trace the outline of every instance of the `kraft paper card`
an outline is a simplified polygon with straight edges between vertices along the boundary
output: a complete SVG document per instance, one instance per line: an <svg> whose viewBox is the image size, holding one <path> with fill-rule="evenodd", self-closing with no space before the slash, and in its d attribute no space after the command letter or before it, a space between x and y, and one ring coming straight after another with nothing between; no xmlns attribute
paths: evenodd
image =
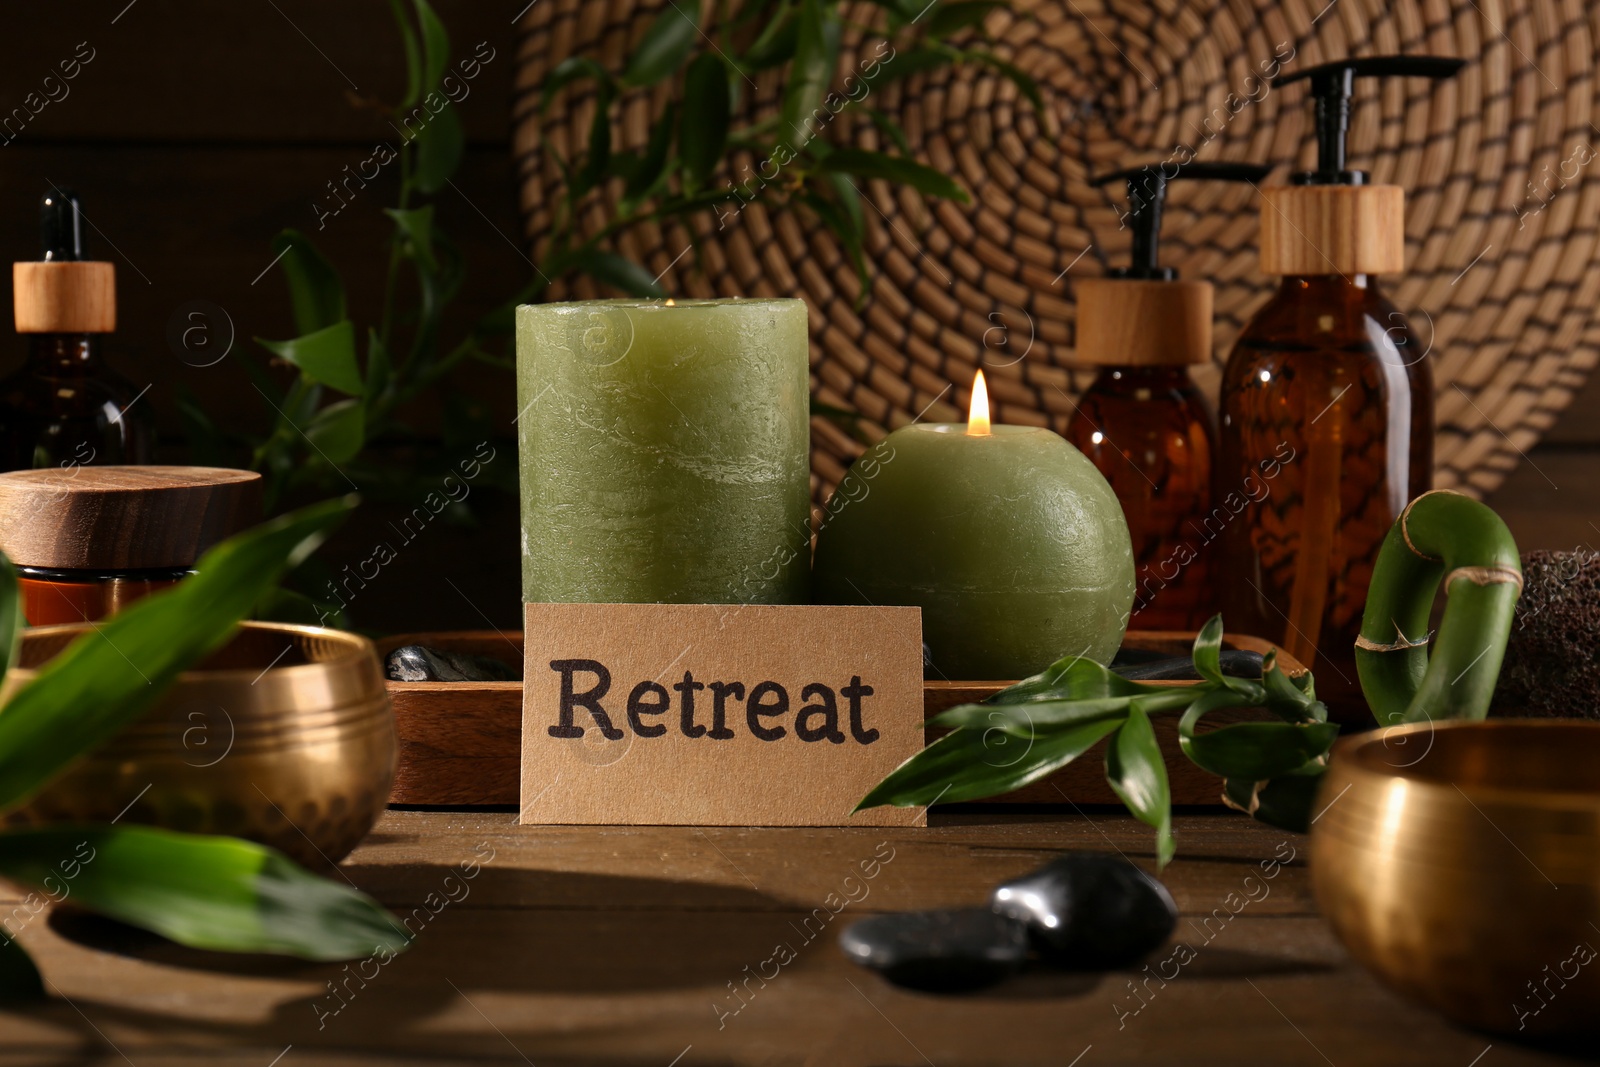
<svg viewBox="0 0 1600 1067"><path fill-rule="evenodd" d="M852 816L851 809L880 779L924 746L920 609L912 607L526 604L520 822L534 824L742 825L926 825L924 809L874 808Z"/></svg>

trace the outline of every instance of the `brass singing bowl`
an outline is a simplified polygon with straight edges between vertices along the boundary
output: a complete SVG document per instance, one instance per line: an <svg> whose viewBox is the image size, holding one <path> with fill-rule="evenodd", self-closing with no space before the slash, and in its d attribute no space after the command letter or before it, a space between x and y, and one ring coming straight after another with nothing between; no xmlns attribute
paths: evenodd
<svg viewBox="0 0 1600 1067"><path fill-rule="evenodd" d="M1397 991L1470 1028L1526 1036L1568 1035L1596 1029L1600 986L1600 792L1600 722L1504 720L1479 723L1421 724L1376 731L1339 742L1322 786L1311 836L1311 877L1320 909L1352 956Z"/></svg>
<svg viewBox="0 0 1600 1067"><path fill-rule="evenodd" d="M359 635L309 626L246 622L227 645L177 680L146 714L70 768L9 818L14 822L33 825L69 823L139 823L183 831L237 836L268 844L314 870L344 858L371 829L387 803L396 770L397 735L381 671L372 643ZM32 680L38 668L91 628L91 624L69 624L24 630L17 667L7 675L1 697Z"/></svg>

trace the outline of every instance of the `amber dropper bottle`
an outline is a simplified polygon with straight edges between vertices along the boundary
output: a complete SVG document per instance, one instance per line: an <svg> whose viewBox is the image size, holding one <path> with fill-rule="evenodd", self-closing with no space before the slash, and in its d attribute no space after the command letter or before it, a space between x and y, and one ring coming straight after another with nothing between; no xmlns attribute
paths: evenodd
<svg viewBox="0 0 1600 1067"><path fill-rule="evenodd" d="M1336 720L1362 724L1370 718L1359 689L1353 653L1377 550L1406 502L1431 488L1434 392L1429 362L1403 316L1381 292L1374 276L1404 269L1404 192L1399 186L1370 184L1368 174L1345 168L1345 141L1355 76L1450 78L1465 64L1455 58L1386 56L1337 61L1279 78L1275 87L1308 78L1316 105L1318 169L1293 175L1291 185L1262 188L1261 268L1282 278L1278 291L1242 331L1226 365L1221 395L1221 456L1216 490L1258 482L1261 497L1228 524L1221 537L1224 615L1228 628L1269 638L1315 670L1317 690Z"/></svg>
<svg viewBox="0 0 1600 1067"><path fill-rule="evenodd" d="M1130 206L1125 221L1132 232L1131 266L1075 283L1078 308L1076 360L1101 367L1068 424L1066 438L1092 461L1114 489L1130 527L1136 563L1136 592L1129 627L1145 630L1194 630L1219 609L1212 579L1213 531L1208 533L1216 439L1213 413L1190 376L1189 365L1210 362L1212 349L1213 287L1206 281L1179 281L1176 270L1159 266L1159 227L1168 183L1181 178L1260 182L1271 168L1255 165L1170 162L1118 171L1093 180L1095 185L1126 180Z"/></svg>
<svg viewBox="0 0 1600 1067"><path fill-rule="evenodd" d="M0 382L0 470L112 464L144 464L152 461L154 430L149 399L140 400L140 389L107 366L101 353L101 337L115 331L116 307L114 265L84 259L84 221L77 197L69 191L54 187L41 201L42 259L13 264L15 325L29 343L24 365Z"/></svg>

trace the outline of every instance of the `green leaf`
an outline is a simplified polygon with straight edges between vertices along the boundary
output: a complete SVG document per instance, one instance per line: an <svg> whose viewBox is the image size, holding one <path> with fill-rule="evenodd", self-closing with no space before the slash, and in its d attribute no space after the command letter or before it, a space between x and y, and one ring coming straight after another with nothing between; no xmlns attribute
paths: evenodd
<svg viewBox="0 0 1600 1067"><path fill-rule="evenodd" d="M1221 686L1224 678L1220 666L1220 655L1223 633L1222 617L1217 613L1208 620L1197 634L1192 647L1192 660L1198 673L1206 680Z"/></svg>
<svg viewBox="0 0 1600 1067"><path fill-rule="evenodd" d="M590 132L584 164L574 177L569 197L574 202L602 181L608 170L612 146L610 108L614 95L610 82L599 85L590 124Z"/></svg>
<svg viewBox="0 0 1600 1067"><path fill-rule="evenodd" d="M608 86L612 83L609 73L593 59L575 56L569 57L558 64L546 79L541 94L540 112L543 113L555 95L560 89L581 77L590 77L602 85Z"/></svg>
<svg viewBox="0 0 1600 1067"><path fill-rule="evenodd" d="M375 328L369 327L366 377L365 381L364 398L370 410L383 399L390 384L392 372L392 361L387 349L383 344Z"/></svg>
<svg viewBox="0 0 1600 1067"><path fill-rule="evenodd" d="M699 35L699 0L668 0L668 7L660 13L645 34L630 61L623 80L631 86L653 85L680 67L687 58Z"/></svg>
<svg viewBox="0 0 1600 1067"><path fill-rule="evenodd" d="M977 49L972 49L965 52L966 57L994 68L1007 77L1039 113L1046 110L1042 94L1036 80L1013 64L992 53Z"/></svg>
<svg viewBox="0 0 1600 1067"><path fill-rule="evenodd" d="M801 199L839 240L856 272L862 296L866 295L870 282L863 246L863 234L850 214L841 204L808 191L802 194ZM856 212L860 210L859 202L855 202Z"/></svg>
<svg viewBox="0 0 1600 1067"><path fill-rule="evenodd" d="M822 176L849 222L851 231L860 238L864 238L866 231L865 215L862 209L859 190L846 174L830 173Z"/></svg>
<svg viewBox="0 0 1600 1067"><path fill-rule="evenodd" d="M407 87L404 97L395 110L401 114L413 107L420 97L422 82L422 62L417 38L400 0L390 0L390 8L401 35L407 70Z"/></svg>
<svg viewBox="0 0 1600 1067"><path fill-rule="evenodd" d="M932 13L927 22L929 35L942 38L971 27L980 26L991 12L1009 8L1009 4L1000 0L965 0L955 3L941 3Z"/></svg>
<svg viewBox="0 0 1600 1067"><path fill-rule="evenodd" d="M297 230L282 230L274 239L271 246L288 282L296 329L303 335L312 333L334 324L346 317L345 297L340 277L329 261L319 253L308 238Z"/></svg>
<svg viewBox="0 0 1600 1067"><path fill-rule="evenodd" d="M1045 700L1014 704L965 704L947 709L924 724L928 728L974 727L1002 729L1022 737L1029 737L1061 727L1125 716L1134 698L1124 696L1095 699Z"/></svg>
<svg viewBox="0 0 1600 1067"><path fill-rule="evenodd" d="M908 185L927 195L969 203L971 198L964 189L941 171L909 159L855 148L839 148L829 153L821 165L824 172L847 173L863 178L879 178L898 184Z"/></svg>
<svg viewBox="0 0 1600 1067"><path fill-rule="evenodd" d="M1176 849L1171 832L1171 805L1170 788L1164 761L1148 717L1138 706L1131 708L1127 720L1117 730L1106 750L1106 770L1108 784L1136 818L1157 830L1157 867L1165 867Z"/></svg>
<svg viewBox="0 0 1600 1067"><path fill-rule="evenodd" d="M1260 822L1295 833L1307 834L1316 815L1315 808L1319 790L1326 767L1322 763L1313 762L1295 771L1268 780L1228 779L1224 782L1223 799L1228 805L1248 814Z"/></svg>
<svg viewBox="0 0 1600 1067"><path fill-rule="evenodd" d="M347 462L360 452L365 442L365 406L360 398L350 398L330 405L318 411L305 429L306 436L314 446L319 456L335 466Z"/></svg>
<svg viewBox="0 0 1600 1067"><path fill-rule="evenodd" d="M821 0L802 0L798 13L798 27L795 57L788 75L788 82L782 102L780 121L781 143L797 150L804 147L815 135L820 127L819 108L837 66L839 27L836 14L831 7L825 8Z"/></svg>
<svg viewBox="0 0 1600 1067"><path fill-rule="evenodd" d="M433 223L434 207L430 204L423 207L414 209L385 208L383 212L396 223L405 254L431 270L437 268L433 251Z"/></svg>
<svg viewBox="0 0 1600 1067"><path fill-rule="evenodd" d="M901 154L909 156L912 152L909 140L903 128L897 120L879 109L873 108L867 108L866 113L874 125L893 141Z"/></svg>
<svg viewBox="0 0 1600 1067"><path fill-rule="evenodd" d="M1078 700L1108 697L1129 697L1147 694L1172 693L1172 688L1137 683L1126 679L1093 660L1079 656L1067 656L1038 673L1002 690L989 699L988 703L1011 704L1037 700Z"/></svg>
<svg viewBox="0 0 1600 1067"><path fill-rule="evenodd" d="M456 107L453 103L446 103L441 110L431 116L416 135L417 156L411 183L424 194L432 195L442 190L456 171L464 152L465 136Z"/></svg>
<svg viewBox="0 0 1600 1067"><path fill-rule="evenodd" d="M35 679L12 696L0 714L0 811L22 803L82 753L101 745L146 710L178 674L227 642L237 622L278 582L280 575L310 554L356 503L356 497L347 497L292 512L225 541L208 551L197 564L195 573L170 590L144 598L96 626L39 669Z"/></svg>
<svg viewBox="0 0 1600 1067"><path fill-rule="evenodd" d="M689 66L684 83L684 112L692 119L684 124L679 135L680 152L692 183L697 186L704 184L722 161L727 141L731 105L727 70L720 59L710 52L696 58Z"/></svg>
<svg viewBox="0 0 1600 1067"><path fill-rule="evenodd" d="M918 47L901 50L881 65L873 82L875 86L883 86L916 74L949 66L953 57L951 51Z"/></svg>
<svg viewBox="0 0 1600 1067"><path fill-rule="evenodd" d="M331 387L353 396L362 395L364 384L357 360L352 322L346 319L312 333L286 341L276 342L257 338L258 343L276 355L299 368L306 378Z"/></svg>
<svg viewBox="0 0 1600 1067"><path fill-rule="evenodd" d="M745 68L751 71L758 71L777 66L788 61L795 55L798 43L799 25L792 0L784 0L777 13L767 23L760 34L743 55L742 62Z"/></svg>
<svg viewBox="0 0 1600 1067"><path fill-rule="evenodd" d="M1012 791L1053 772L1084 753L1119 726L1119 720L1086 723L1023 739L1000 730L958 729L936 741L898 767L863 798L855 810L884 805L919 806L937 802L950 803L992 796Z"/></svg>
<svg viewBox="0 0 1600 1067"><path fill-rule="evenodd" d="M644 267L616 253L591 248L575 258L574 264L578 269L601 282L636 297L664 297L666 292Z"/></svg>
<svg viewBox="0 0 1600 1067"><path fill-rule="evenodd" d="M421 33L423 58L421 88L423 95L438 88L449 63L450 44L448 34L443 23L426 0L413 0Z"/></svg>
<svg viewBox="0 0 1600 1067"><path fill-rule="evenodd" d="M624 193L624 203L629 209L653 193L666 171L666 163L674 135L677 131L678 109L676 102L671 102L652 128L649 141L632 174L627 180Z"/></svg>
<svg viewBox="0 0 1600 1067"><path fill-rule="evenodd" d="M45 995L41 976L28 953L16 939L0 932L0 1004L43 999Z"/></svg>
<svg viewBox="0 0 1600 1067"><path fill-rule="evenodd" d="M410 942L404 927L371 898L347 886L308 873L274 850L235 838L203 836L142 827L64 827L10 832L0 836L0 874L20 883L67 896L73 904L159 934L181 944L208 950L279 954L322 962L402 952Z"/></svg>
<svg viewBox="0 0 1600 1067"><path fill-rule="evenodd" d="M1230 725L1192 736L1180 735L1180 744L1189 759L1204 770L1223 778L1267 779L1289 773L1328 751L1339 735L1339 725L1327 723L1296 724L1267 722L1250 722Z"/></svg>
<svg viewBox="0 0 1600 1067"><path fill-rule="evenodd" d="M1289 722L1324 722L1327 717L1327 706L1316 700L1311 681L1311 672L1307 671L1297 678L1291 678L1277 665L1275 648L1265 658L1263 666L1263 687L1265 691L1265 707Z"/></svg>

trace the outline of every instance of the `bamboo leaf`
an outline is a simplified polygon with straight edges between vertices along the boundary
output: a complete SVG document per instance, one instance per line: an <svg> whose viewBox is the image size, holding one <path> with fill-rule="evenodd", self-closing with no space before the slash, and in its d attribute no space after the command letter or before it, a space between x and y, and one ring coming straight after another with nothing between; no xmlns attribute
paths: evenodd
<svg viewBox="0 0 1600 1067"><path fill-rule="evenodd" d="M1009 4L1000 0L962 0L962 2L939 4L928 18L928 33L935 37L943 38L968 28L981 26L988 15L994 11L1008 8Z"/></svg>
<svg viewBox="0 0 1600 1067"><path fill-rule="evenodd" d="M887 136L895 145L901 154L908 156L912 153L910 142L903 128L897 120L881 110L876 108L868 108L866 113L873 124Z"/></svg>
<svg viewBox="0 0 1600 1067"><path fill-rule="evenodd" d="M1266 780L1228 779L1224 782L1223 799L1228 805L1248 814L1258 821L1295 833L1307 834L1316 815L1315 808L1321 783L1326 770L1324 765L1314 762L1291 773Z"/></svg>
<svg viewBox="0 0 1600 1067"><path fill-rule="evenodd" d="M365 442L365 408L361 398L349 398L320 409L305 429L306 437L313 445L319 457L334 465L348 462L360 452Z"/></svg>
<svg viewBox="0 0 1600 1067"><path fill-rule="evenodd" d="M401 924L369 897L347 886L308 873L276 851L236 838L202 836L141 827L65 827L10 832L0 836L0 873L14 881L66 896L73 904L154 932L184 945L209 950L278 954L328 961L402 952L410 941Z"/></svg>
<svg viewBox="0 0 1600 1067"><path fill-rule="evenodd" d="M423 63L422 70L421 92L425 95L438 87L449 62L450 43L446 27L426 0L413 0L421 33Z"/></svg>
<svg viewBox="0 0 1600 1067"><path fill-rule="evenodd" d="M417 159L411 182L422 193L432 195L442 190L456 171L464 151L465 135L456 107L453 103L446 103L439 111L431 116L416 135Z"/></svg>
<svg viewBox="0 0 1600 1067"><path fill-rule="evenodd" d="M1106 750L1106 768L1108 784L1136 818L1157 830L1157 867L1164 867L1174 854L1175 846L1171 832L1171 806L1170 787L1163 758L1148 717L1142 709L1135 706L1113 736Z"/></svg>
<svg viewBox="0 0 1600 1067"><path fill-rule="evenodd" d="M919 47L897 51L895 55L881 65L873 81L874 85L885 85L911 76L915 74L950 66L952 59L950 51Z"/></svg>
<svg viewBox="0 0 1600 1067"><path fill-rule="evenodd" d="M908 185L927 195L969 203L971 198L962 187L941 171L909 159L855 148L838 148L828 154L820 166L825 172L846 173L865 178L880 178L897 184Z"/></svg>
<svg viewBox="0 0 1600 1067"><path fill-rule="evenodd" d="M689 65L684 84L684 112L692 119L683 125L679 135L680 151L693 186L703 185L722 161L727 141L731 105L727 70L720 59L711 53L704 53Z"/></svg>
<svg viewBox="0 0 1600 1067"><path fill-rule="evenodd" d="M590 77L602 85L609 85L611 80L608 72L591 58L574 56L565 59L557 65L547 78L541 91L540 113L544 112L557 92L580 77Z"/></svg>
<svg viewBox="0 0 1600 1067"><path fill-rule="evenodd" d="M430 270L437 269L433 248L433 205L429 204L421 208L411 209L385 208L383 212L395 222L402 240L402 245L407 255Z"/></svg>
<svg viewBox="0 0 1600 1067"><path fill-rule="evenodd" d="M42 667L32 682L13 695L0 714L0 811L22 803L82 753L97 747L146 710L177 674L227 642L235 626L287 571L310 554L358 501L352 496L292 512L225 541L208 551L197 564L195 573L170 590L143 599L98 625Z"/></svg>
<svg viewBox="0 0 1600 1067"><path fill-rule="evenodd" d="M799 34L799 23L792 0L783 0L778 12L767 23L760 34L742 56L743 67L753 72L771 68L786 62L796 54Z"/></svg>
<svg viewBox="0 0 1600 1067"><path fill-rule="evenodd" d="M929 728L946 728L969 727L1002 729L1019 736L1029 737L1061 727L1125 716L1134 698L1123 696L1094 699L1044 700L1015 704L965 704L947 709L924 724Z"/></svg>
<svg viewBox="0 0 1600 1067"><path fill-rule="evenodd" d="M795 55L781 107L780 129L781 143L795 150L803 148L820 130L820 106L837 65L839 29L836 13L818 0L802 0L797 14L798 26Z"/></svg>
<svg viewBox="0 0 1600 1067"><path fill-rule="evenodd" d="M1101 664L1082 656L1069 656L1061 659L1044 670L1005 689L989 699L988 703L1009 704L1040 700L1083 700L1110 697L1131 697L1146 694L1172 693L1172 688L1141 684L1125 679Z"/></svg>
<svg viewBox="0 0 1600 1067"><path fill-rule="evenodd" d="M863 236L855 220L841 204L809 191L801 195L801 199L839 240L856 272L862 295L866 294L870 281L863 249ZM855 202L855 210L859 212L859 202Z"/></svg>
<svg viewBox="0 0 1600 1067"><path fill-rule="evenodd" d="M678 105L674 102L669 105L653 127L648 144L625 188L625 200L629 205L636 204L652 193L666 169L666 163L674 135L677 131Z"/></svg>
<svg viewBox="0 0 1600 1067"><path fill-rule="evenodd" d="M699 35L699 0L669 0L669 4L657 17L645 34L630 61L623 80L631 86L653 85L682 66Z"/></svg>
<svg viewBox="0 0 1600 1067"><path fill-rule="evenodd" d="M885 805L905 807L976 799L1010 792L1055 771L1083 754L1118 727L1119 720L1085 723L1023 740L1003 731L968 728L954 730L902 764L864 797L855 810Z"/></svg>
<svg viewBox="0 0 1600 1067"><path fill-rule="evenodd" d="M397 112L405 112L415 105L421 94L422 76L422 59L417 38L400 0L390 0L390 9L401 35L406 64L407 84L405 94L397 108Z"/></svg>
<svg viewBox="0 0 1600 1067"><path fill-rule="evenodd" d="M345 298L341 280L337 272L303 233L290 229L279 232L271 244L288 284L296 329L303 335L313 333L346 318Z"/></svg>
<svg viewBox="0 0 1600 1067"><path fill-rule="evenodd" d="M257 338L258 343L281 358L298 367L307 378L353 396L360 396L365 387L357 362L353 326L347 318L315 332L285 341L277 342Z"/></svg>
<svg viewBox="0 0 1600 1067"><path fill-rule="evenodd" d="M665 297L665 291L644 267L618 254L592 248L575 258L574 264L577 268L595 279L633 296L642 297Z"/></svg>
<svg viewBox="0 0 1600 1067"><path fill-rule="evenodd" d="M22 630L28 623L23 616L21 597L15 567L4 554L0 552L0 681L11 669L15 663Z"/></svg>
<svg viewBox="0 0 1600 1067"><path fill-rule="evenodd" d="M1042 112L1046 110L1042 94L1037 81L1031 76L1013 64L986 50L972 49L965 53L966 57L987 65L997 70L1010 80L1037 111Z"/></svg>
<svg viewBox="0 0 1600 1067"><path fill-rule="evenodd" d="M611 135L610 107L615 96L609 81L599 85L590 124L590 132L584 164L573 178L573 186L569 196L574 202L602 180L608 169L612 144Z"/></svg>
<svg viewBox="0 0 1600 1067"><path fill-rule="evenodd" d="M1268 779L1289 773L1328 751L1339 735L1339 725L1326 723L1296 724L1267 722L1230 724L1192 737L1180 734L1180 744L1189 759L1204 770L1223 778Z"/></svg>

